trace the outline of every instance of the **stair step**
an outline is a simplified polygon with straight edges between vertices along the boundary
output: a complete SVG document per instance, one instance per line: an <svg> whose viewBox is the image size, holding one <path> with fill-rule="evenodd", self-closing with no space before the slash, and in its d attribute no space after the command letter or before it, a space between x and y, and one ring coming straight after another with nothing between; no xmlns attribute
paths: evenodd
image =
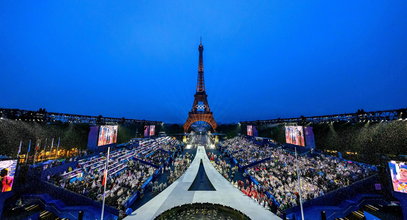
<svg viewBox="0 0 407 220"><path fill-rule="evenodd" d="M41 211L40 216L41 217L48 215L50 212L45 210L43 211Z"/></svg>
<svg viewBox="0 0 407 220"><path fill-rule="evenodd" d="M50 212L45 210L46 211L42 211L40 214L39 220L40 219L52 219L53 215L54 214Z"/></svg>
<svg viewBox="0 0 407 220"><path fill-rule="evenodd" d="M373 211L377 211L380 209L372 205L369 204L365 206L367 208Z"/></svg>
<svg viewBox="0 0 407 220"><path fill-rule="evenodd" d="M352 212L353 216L354 216L360 219L363 219L364 217L364 213L360 211L354 211Z"/></svg>
<svg viewBox="0 0 407 220"><path fill-rule="evenodd" d="M39 206L38 204L34 204L32 205L31 205L25 208L26 211L31 211L40 207Z"/></svg>

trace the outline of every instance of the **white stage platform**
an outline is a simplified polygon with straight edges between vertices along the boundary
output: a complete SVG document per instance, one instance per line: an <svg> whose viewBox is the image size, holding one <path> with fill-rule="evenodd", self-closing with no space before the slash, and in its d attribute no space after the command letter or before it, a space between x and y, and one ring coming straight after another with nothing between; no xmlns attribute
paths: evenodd
<svg viewBox="0 0 407 220"><path fill-rule="evenodd" d="M129 220L153 219L168 209L185 204L198 203L211 203L220 204L231 207L242 212L252 219L255 220L257 219L262 220L266 219L270 220L275 219L280 219L279 217L264 208L236 188L219 173L216 170L212 165L208 158L204 146L199 146L194 160L184 174L176 181L155 197L141 207L125 218ZM217 191L188 191L197 174L201 158L203 160L203 164L207 175L216 190Z"/></svg>

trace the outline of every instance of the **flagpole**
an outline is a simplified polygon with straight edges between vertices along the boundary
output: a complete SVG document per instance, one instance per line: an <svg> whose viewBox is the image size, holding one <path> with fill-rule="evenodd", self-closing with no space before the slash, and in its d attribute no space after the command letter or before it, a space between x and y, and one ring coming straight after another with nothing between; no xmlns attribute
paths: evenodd
<svg viewBox="0 0 407 220"><path fill-rule="evenodd" d="M58 138L57 151L57 157L58 159L58 154L60 143L60 137Z"/></svg>
<svg viewBox="0 0 407 220"><path fill-rule="evenodd" d="M22 140L20 140L19 149L18 148L17 158L19 162L19 155L21 151L22 144Z"/></svg>
<svg viewBox="0 0 407 220"><path fill-rule="evenodd" d="M52 138L52 141L50 150L50 154L49 154L51 158L53 146L54 142L54 138Z"/></svg>
<svg viewBox="0 0 407 220"><path fill-rule="evenodd" d="M45 153L47 145L47 138L46 138L44 146L44 153Z"/></svg>
<svg viewBox="0 0 407 220"><path fill-rule="evenodd" d="M302 218L300 219L304 220L304 214L303 210L302 197L301 182L300 173L298 167L298 165L297 152L295 147L295 153L296 169L298 182L299 194L299 199L301 212L301 216Z"/></svg>
<svg viewBox="0 0 407 220"><path fill-rule="evenodd" d="M41 143L41 139L39 139L39 143L37 142L36 141L36 145L34 149L35 152L34 157L33 164L35 164L35 161L37 153L37 146L39 148L41 147L39 147ZM37 140L38 142L38 139Z"/></svg>
<svg viewBox="0 0 407 220"><path fill-rule="evenodd" d="M104 176L103 180L102 178L104 187L103 194L103 198L102 207L101 220L103 220L104 216L105 201L105 197L107 181L108 166L110 153L110 147L108 147L108 149L107 154L105 167L104 172Z"/></svg>
<svg viewBox="0 0 407 220"><path fill-rule="evenodd" d="M30 151L31 145L31 140L30 138L28 148L26 156L26 165L28 162L28 155Z"/></svg>

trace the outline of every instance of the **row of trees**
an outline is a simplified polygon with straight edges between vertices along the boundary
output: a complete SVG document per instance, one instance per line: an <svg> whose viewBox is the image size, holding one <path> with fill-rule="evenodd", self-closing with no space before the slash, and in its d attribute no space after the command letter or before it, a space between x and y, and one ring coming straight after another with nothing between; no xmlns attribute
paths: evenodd
<svg viewBox="0 0 407 220"><path fill-rule="evenodd" d="M87 137L89 130L89 125L81 124L69 124L63 123L50 125L41 123L31 122L26 122L3 119L4 120L0 120L0 155L16 156L19 146L20 141L23 141L21 152L27 152L29 140L32 140L31 150L33 150L37 142L41 141L40 149L43 149L45 145L51 146L51 139L54 138L54 147L56 146L58 138L60 138L61 147L68 149L73 147L82 148L86 147L87 141Z"/></svg>
<svg viewBox="0 0 407 220"><path fill-rule="evenodd" d="M16 120L2 119L0 122L0 155L16 156L19 148L20 141L23 141L21 153L27 153L29 140L32 140L31 150L33 151L37 143L41 142L40 149L44 149L45 143L49 147L51 144L51 139L54 138L54 148L57 144L58 137L60 140L60 147L67 149L76 148L83 149L87 149L88 136L91 125L87 124L67 123L54 123L50 124L33 122L27 122ZM140 124L121 124L118 128L118 143L128 142L132 137L143 137L144 125ZM156 134L162 130L160 125L156 125Z"/></svg>
<svg viewBox="0 0 407 220"><path fill-rule="evenodd" d="M407 121L399 120L401 121L352 123L340 122L315 124L311 125L314 131L317 148L323 150L328 149L343 152L349 151L374 156L377 154L407 154ZM20 139L23 143L22 152L26 152L28 146L28 142L31 138L34 148L36 140L41 140L41 147L43 147L47 138L49 147L51 144L51 138L61 139L61 147L69 149L75 147L82 149L86 149L90 124L84 124L60 123L52 124L48 124L32 122L27 122L4 119L0 121L0 155L7 155L12 156L17 154ZM144 125L138 124L120 124L118 132L118 143L124 143L135 137L143 137ZM259 136L271 138L281 143L285 143L285 126L282 124L275 124L276 125L258 126L257 128ZM228 139L241 133L245 135L246 127L238 124L220 124L216 132L225 134ZM156 134L163 131L170 135L183 134L183 128L181 124L166 124L163 126L156 126Z"/></svg>
<svg viewBox="0 0 407 220"><path fill-rule="evenodd" d="M397 120L395 121L348 123L344 122L326 123L308 125L313 127L317 149L324 150L335 150L341 152L356 152L359 154L365 155L365 159L372 162L377 161L379 154L403 155L407 154L407 122L402 120ZM282 124L275 125L261 126L257 126L259 136L265 137L269 137L281 143L285 143L285 126ZM244 134L246 128L245 127L241 129Z"/></svg>

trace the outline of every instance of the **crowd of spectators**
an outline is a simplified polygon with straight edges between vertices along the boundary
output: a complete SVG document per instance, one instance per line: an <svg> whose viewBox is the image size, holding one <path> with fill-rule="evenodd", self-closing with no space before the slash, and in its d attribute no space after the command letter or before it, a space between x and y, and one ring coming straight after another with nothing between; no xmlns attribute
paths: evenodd
<svg viewBox="0 0 407 220"><path fill-rule="evenodd" d="M236 137L227 140L222 143L222 146L228 155L234 158L238 161L240 165L245 166L257 161L270 157L271 153L272 153L273 149L267 146L259 145L253 142L253 141L241 136Z"/></svg>
<svg viewBox="0 0 407 220"><path fill-rule="evenodd" d="M110 175L106 182L106 204L110 205L119 209L123 209L124 204L131 195L138 190L147 178L154 174L155 168L151 166L142 163L136 160L130 160L124 164L128 168L117 175ZM55 182L63 188L82 194L94 200L102 201L103 189L103 172L99 172L93 175L88 175L75 181L71 181L61 178Z"/></svg>
<svg viewBox="0 0 407 220"><path fill-rule="evenodd" d="M238 167L230 165L225 159L222 155L218 155L209 151L208 157L218 172L224 176L231 184L237 188L245 194L257 202L262 206L267 209L271 211L275 211L276 207L273 203L271 199L265 194L267 190L263 187L259 185L254 184L247 179L236 179L235 176L238 171Z"/></svg>
<svg viewBox="0 0 407 220"><path fill-rule="evenodd" d="M224 160L222 155L218 155L212 152L209 152L207 153L208 157L217 171L228 180L231 182L234 178L235 176L236 171L237 173L238 167L236 166L232 166Z"/></svg>
<svg viewBox="0 0 407 220"><path fill-rule="evenodd" d="M157 181L154 182L152 188L154 193L155 192L161 192L175 181L184 173L189 166L192 161L193 157L193 155L192 155L188 153L181 155L173 160L172 163L167 166L163 167L162 173L163 172L169 172L169 174L164 182L160 183Z"/></svg>
<svg viewBox="0 0 407 220"><path fill-rule="evenodd" d="M177 180L186 170L189 166L193 159L193 155L188 153L185 154L177 158L173 161L172 162L172 167L170 171L170 174L168 179L168 183L170 184Z"/></svg>
<svg viewBox="0 0 407 220"><path fill-rule="evenodd" d="M175 146L180 144L181 142L178 140L168 137L166 137L165 142L161 143L161 149L171 152L177 149L176 148Z"/></svg>
<svg viewBox="0 0 407 220"><path fill-rule="evenodd" d="M294 153L284 149L280 146L272 145L260 145L255 143L250 139L246 137L240 136L225 141L221 144L223 152L237 161L240 165L245 166L257 161L266 160L258 164L246 169L247 173L252 176L260 183L259 186L231 182L244 192L257 192L263 193L267 191L275 197L275 201L280 204L278 212L299 204L299 192L297 172L297 165L301 181L301 193L303 202L309 200L316 198L336 189L347 186L357 181L365 178L375 173L375 168L371 166L321 154L313 153L307 153L296 157ZM227 173L230 168L228 164L223 162L217 162L216 166L220 173L227 178Z"/></svg>
<svg viewBox="0 0 407 220"><path fill-rule="evenodd" d="M169 156L168 152L163 151L159 150L157 150L147 157L139 158L145 161L149 162L157 166L158 166L162 165Z"/></svg>
<svg viewBox="0 0 407 220"><path fill-rule="evenodd" d="M110 205L119 209L123 210L125 202L135 193L142 190L142 186L148 178L152 176L159 166L169 167L163 162L169 158L171 154L178 149L180 142L168 137L161 137L156 139L151 139L144 141L137 146L124 147L114 150L110 154L107 170L106 191L106 204ZM64 173L50 177L48 175L48 180L56 185L74 192L81 194L98 201L102 200L104 179L104 172L106 164L106 153L100 153L96 155L77 160L78 162L75 168L69 167ZM154 166L148 164L154 164Z"/></svg>
<svg viewBox="0 0 407 220"><path fill-rule="evenodd" d="M292 153L280 148L281 149L274 149L271 160L257 165L248 169L249 174L255 177L264 187L269 189L276 199L281 205L281 209L285 209L299 204L299 194L297 176L297 165L301 180L301 191L303 201L309 200L321 196L330 191L347 186L359 180L374 174L375 171L369 166L348 161L341 160L341 159L320 154L312 156L309 155L297 156L297 159Z"/></svg>
<svg viewBox="0 0 407 220"><path fill-rule="evenodd" d="M232 181L232 184L245 194L257 202L266 209L267 209L273 212L276 212L277 206L273 203L272 199L268 197L266 193L267 189L260 185L257 185L247 179L244 181L242 180Z"/></svg>

